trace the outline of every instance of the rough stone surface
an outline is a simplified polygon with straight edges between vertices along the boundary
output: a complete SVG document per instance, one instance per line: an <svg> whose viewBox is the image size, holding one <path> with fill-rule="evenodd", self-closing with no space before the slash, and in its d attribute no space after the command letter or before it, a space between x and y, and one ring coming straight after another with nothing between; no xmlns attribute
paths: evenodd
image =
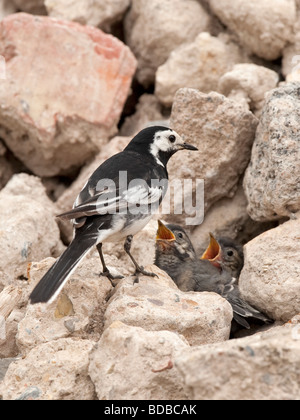
<svg viewBox="0 0 300 420"><path fill-rule="evenodd" d="M20 322L23 318L25 314L25 308L20 306L24 305L24 301L23 300L18 304L15 303L15 308L7 318L4 322L3 318L0 324L0 331L1 329L0 338L0 362L2 358L11 358L19 356L20 352L19 348L17 344L16 338L18 330L18 326Z"/></svg>
<svg viewBox="0 0 300 420"><path fill-rule="evenodd" d="M147 270L157 274L159 278L151 278L141 277L139 283L133 285L133 278L128 278L120 282L113 297L110 302L105 314L105 328L109 327L114 321L120 321L128 325L140 327L150 331L159 331L166 330L179 333L185 337L191 346L222 341L229 339L232 317L232 307L218 295L210 293L198 293L194 292L184 293L180 291L172 280L163 272L155 266L148 266Z"/></svg>
<svg viewBox="0 0 300 420"><path fill-rule="evenodd" d="M235 64L242 62L246 60L238 46L225 37L214 37L207 33L200 33L196 39L191 43L182 45L172 52L168 60L160 66L156 74L156 87L155 91L156 95L163 104L167 106L171 106L178 89L186 87L197 89L203 92L207 93L218 90L218 83L221 76L232 69Z"/></svg>
<svg viewBox="0 0 300 420"><path fill-rule="evenodd" d="M300 23L299 25L299 35L296 40L294 44L289 45L285 48L283 56L283 61L282 72L286 77L286 81L291 83L292 82L300 82L300 57L299 53L300 47Z"/></svg>
<svg viewBox="0 0 300 420"><path fill-rule="evenodd" d="M133 0L131 9L126 18L125 23L125 28L126 42L131 48L138 60L138 66L137 77L140 83L147 86L153 83L155 79L155 73L158 67L166 61L169 55L175 48L184 43L193 41L198 34L206 30L209 23L209 17L198 1L192 0Z"/></svg>
<svg viewBox="0 0 300 420"><path fill-rule="evenodd" d="M298 0L296 0L297 10L297 18L294 27L293 35L290 39L288 43L283 52L282 68L282 72L288 82L300 82L300 57L299 53L300 49L300 5Z"/></svg>
<svg viewBox="0 0 300 420"><path fill-rule="evenodd" d="M241 99L258 118L261 115L262 109L265 103L265 94L270 91L276 88L279 81L279 77L278 73L265 67L252 64L238 64L229 72L223 75L219 81L218 91L231 99L239 100Z"/></svg>
<svg viewBox="0 0 300 420"><path fill-rule="evenodd" d="M188 343L182 336L166 331L149 332L141 328L128 326L120 322L115 322L105 331L100 341L91 354L89 372L91 378L95 386L99 400L187 400L184 381L174 364L175 359L181 350L189 349Z"/></svg>
<svg viewBox="0 0 300 420"><path fill-rule="evenodd" d="M189 399L200 400L298 400L300 392L300 337L295 327L290 325L276 328L264 333L237 340L233 340L222 344L181 350L181 354L175 361L175 365L181 372L189 389Z"/></svg>
<svg viewBox="0 0 300 420"><path fill-rule="evenodd" d="M62 339L38 346L29 353L26 358L22 359L10 364L0 390L4 400L28 399L45 400L90 400L94 399L94 386L88 374L89 356L94 344L88 340L70 339Z"/></svg>
<svg viewBox="0 0 300 420"><path fill-rule="evenodd" d="M14 308L18 307L20 302L22 298L22 291L21 287L16 287L15 285L11 285L4 288L0 294L0 358L7 358L12 357L18 354L16 347L15 337L16 335L16 328L15 317L15 313L13 318L10 318L11 313L14 311Z"/></svg>
<svg viewBox="0 0 300 420"><path fill-rule="evenodd" d="M300 286L299 282L300 274L300 218L285 223L277 228L269 231L256 238L245 246L245 266L240 278L240 289L245 299L259 309L264 311L273 319L287 322L294 316L300 313Z"/></svg>
<svg viewBox="0 0 300 420"><path fill-rule="evenodd" d="M300 210L300 174L299 170L300 152L299 130L300 118L300 107L299 84L288 84L269 93L257 132L252 153L252 158L244 180L244 186L249 205L248 210L250 215L254 220L261 221L277 220L284 217L289 217Z"/></svg>
<svg viewBox="0 0 300 420"><path fill-rule="evenodd" d="M210 209L205 217L203 224L196 228L192 233L191 238L195 248L199 256L202 256L209 243L209 233L212 232L216 238L226 237L235 240L239 243L244 244L248 242L255 237L267 230L275 227L275 223L262 223L254 222L250 217L247 211L247 206L248 204L242 187L240 186L236 194L233 198L225 198L219 201Z"/></svg>
<svg viewBox="0 0 300 420"><path fill-rule="evenodd" d="M28 305L25 316L18 326L17 344L22 354L26 354L33 348L42 343L49 342L62 338L66 338L72 336L88 337L90 340L95 338L103 326L103 316L106 306L106 299L112 288L111 284L107 278L99 276L102 268L99 256L95 254L84 260L80 267L76 270L64 289L55 302L50 305ZM33 263L28 271L30 286L27 291L27 297L42 277L55 261L52 259L48 259L40 263ZM117 266L117 260L106 256L107 266ZM93 318L97 319L97 332L90 331L91 323Z"/></svg>
<svg viewBox="0 0 300 420"><path fill-rule="evenodd" d="M136 61L129 49L122 42L98 29L72 22L55 20L48 17L36 17L22 13L7 17L0 24L0 54L5 57L7 66L7 81L0 84L0 133L11 150L31 171L40 176L51 176L68 173L84 163L96 153L116 130L123 107L128 94L132 78L136 68ZM62 77L66 72L69 77Z"/></svg>
<svg viewBox="0 0 300 420"><path fill-rule="evenodd" d="M185 141L198 147L199 152L184 153L179 160L174 159L168 164L170 179L194 179L205 180L205 212L215 203L225 197L233 197L236 191L240 177L244 172L249 162L258 121L252 113L239 104L217 93L204 94L196 90L190 89L180 89L176 95L172 111L170 126L177 132L185 137ZM175 220L184 224L186 218L186 214L179 216L171 216L171 220ZM188 190L184 192L189 196L191 192ZM193 193L197 190L194 184ZM179 204L175 202L175 207Z"/></svg>
<svg viewBox="0 0 300 420"><path fill-rule="evenodd" d="M109 30L112 24L120 20L130 5L130 0L115 0L111 1L95 0L66 0L62 1L58 0L45 0L45 5L47 9L49 16L62 19L74 21L81 23L99 27L105 30Z"/></svg>
<svg viewBox="0 0 300 420"><path fill-rule="evenodd" d="M28 262L37 261L49 256L56 256L61 252L63 248L58 227L55 221L55 208L53 204L46 195L45 190L41 182L38 178L24 174L14 176L4 189L0 191L0 212L1 216L0 225L0 251L1 255L0 270L0 288L18 279L26 277Z"/></svg>
<svg viewBox="0 0 300 420"><path fill-rule="evenodd" d="M1 383L1 382L4 378L9 366L15 359L13 358L6 358L4 359L0 359L0 385Z"/></svg>
<svg viewBox="0 0 300 420"><path fill-rule="evenodd" d="M292 36L293 28L296 18L296 9L294 0L252 0L250 3L243 0L208 0L212 10L228 28L237 34L240 42L253 53L268 60L274 60L280 57L285 46Z"/></svg>

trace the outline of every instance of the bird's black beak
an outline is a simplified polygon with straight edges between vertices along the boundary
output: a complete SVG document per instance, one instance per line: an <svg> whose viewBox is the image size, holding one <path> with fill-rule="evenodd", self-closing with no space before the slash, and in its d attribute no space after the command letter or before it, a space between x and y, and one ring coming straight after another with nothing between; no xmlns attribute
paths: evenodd
<svg viewBox="0 0 300 420"><path fill-rule="evenodd" d="M196 147L186 143L182 143L184 144L179 145L179 150L184 150L195 151L196 151L200 150Z"/></svg>

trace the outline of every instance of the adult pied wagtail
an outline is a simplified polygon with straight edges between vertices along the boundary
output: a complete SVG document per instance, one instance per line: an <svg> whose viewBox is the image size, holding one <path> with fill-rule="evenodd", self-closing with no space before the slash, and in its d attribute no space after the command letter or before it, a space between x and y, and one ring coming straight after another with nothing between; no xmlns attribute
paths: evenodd
<svg viewBox="0 0 300 420"><path fill-rule="evenodd" d="M234 319L237 323L245 328L250 329L247 319L251 318L266 323L272 322L267 316L261 313L242 299L237 282L239 279L233 276L239 274L243 266L243 255L242 248L231 240L225 239L218 241L211 234L211 240L209 245L201 260L197 256L190 238L182 227L174 225L165 225L160 221L156 241L156 257L155 264L160 268L167 272L181 291L212 292L219 294L231 304L234 312Z"/></svg>
<svg viewBox="0 0 300 420"><path fill-rule="evenodd" d="M130 252L132 237L145 227L159 207L167 191L168 183L167 163L174 154L181 150L189 150L194 151L199 149L185 143L181 137L174 131L165 127L156 126L144 129L131 141L124 151L110 158L99 167L90 178L76 200L72 210L59 216L73 221L75 233L73 241L62 255L41 280L30 296L31 303L52 302L56 297L80 262L96 244L103 267L103 274L111 280L115 279L106 267L102 251L102 242L118 242L126 239L124 248L136 267L136 273L155 276L151 273L147 273L137 263Z"/></svg>

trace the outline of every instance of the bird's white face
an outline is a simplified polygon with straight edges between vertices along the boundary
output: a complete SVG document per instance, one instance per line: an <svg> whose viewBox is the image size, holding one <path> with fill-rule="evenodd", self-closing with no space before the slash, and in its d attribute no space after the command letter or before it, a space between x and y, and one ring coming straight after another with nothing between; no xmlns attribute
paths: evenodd
<svg viewBox="0 0 300 420"><path fill-rule="evenodd" d="M158 164L164 166L160 159L160 153L168 153L172 154L184 149L184 140L179 134L174 131L170 129L171 130L160 131L156 132L154 137L154 141L150 148L150 152L155 158Z"/></svg>

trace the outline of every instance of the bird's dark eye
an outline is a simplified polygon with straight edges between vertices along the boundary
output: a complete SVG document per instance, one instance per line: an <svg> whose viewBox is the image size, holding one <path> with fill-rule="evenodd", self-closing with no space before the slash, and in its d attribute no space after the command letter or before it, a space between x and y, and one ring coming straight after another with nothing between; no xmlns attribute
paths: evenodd
<svg viewBox="0 0 300 420"><path fill-rule="evenodd" d="M171 143L175 143L176 140L176 136L175 135L171 135L169 136L169 140Z"/></svg>
<svg viewBox="0 0 300 420"><path fill-rule="evenodd" d="M230 251L227 252L227 254L229 257L233 257L234 253L231 249Z"/></svg>
<svg viewBox="0 0 300 420"><path fill-rule="evenodd" d="M183 234L182 233L178 233L178 238L183 239Z"/></svg>

